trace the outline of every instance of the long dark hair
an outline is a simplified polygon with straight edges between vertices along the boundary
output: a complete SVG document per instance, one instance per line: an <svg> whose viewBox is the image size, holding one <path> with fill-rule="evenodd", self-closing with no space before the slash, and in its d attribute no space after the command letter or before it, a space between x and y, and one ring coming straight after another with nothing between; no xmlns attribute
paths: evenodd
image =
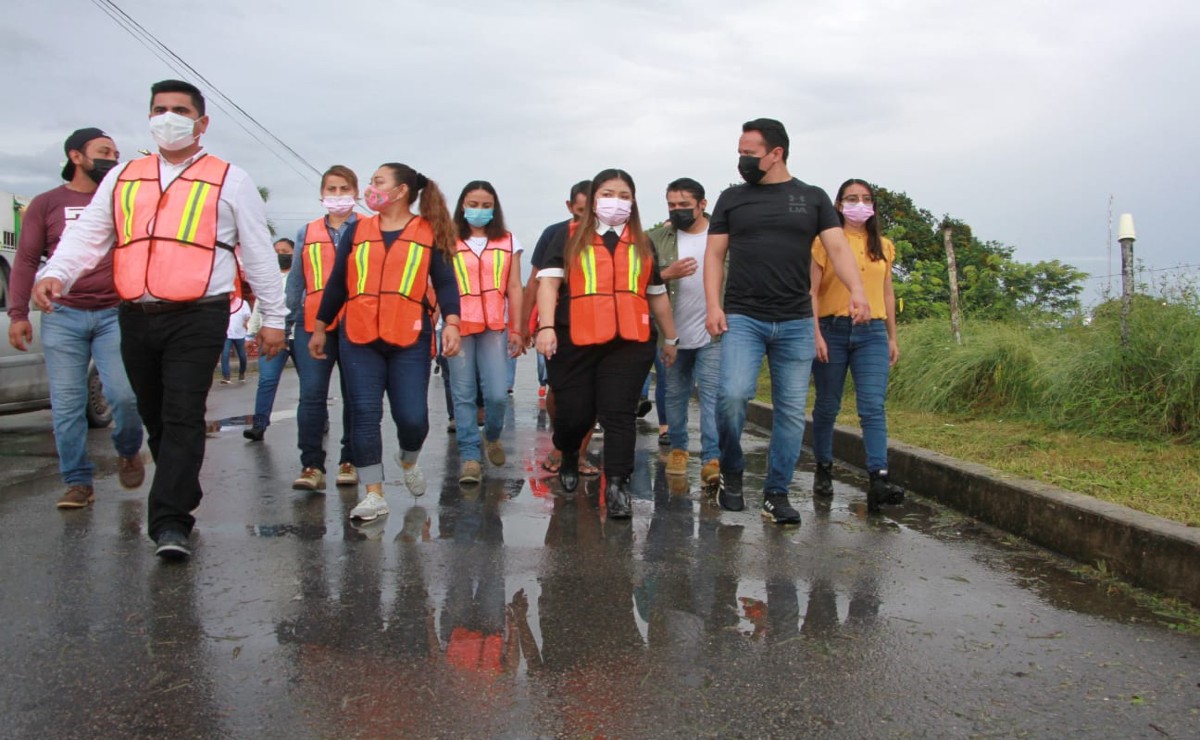
<svg viewBox="0 0 1200 740"><path fill-rule="evenodd" d="M591 244L595 234L597 218L595 212L596 194L603 183L614 179L624 181L630 188L633 198L630 217L626 225L630 242L636 245L640 257L644 260L653 259L653 252L650 241L642 229L636 198L636 187L630 175L624 170L612 168L601 171L592 181L592 188L588 198L586 211L564 251L564 263L568 277L575 259L584 248Z"/></svg>
<svg viewBox="0 0 1200 740"><path fill-rule="evenodd" d="M456 251L456 242L455 229L444 196L437 184L406 164L392 162L380 165L391 170L397 185L406 185L410 207L415 196L419 193L418 209L421 217L425 218L430 224L434 234L434 248L443 253L448 259L453 257Z"/></svg>
<svg viewBox="0 0 1200 740"><path fill-rule="evenodd" d="M471 236L471 228L465 218L464 203L468 193L477 190L483 190L492 196L494 203L494 210L493 219L484 228L486 236L489 241L502 238L508 234L504 221L503 213L499 197L491 183L483 180L476 180L468 183L463 189L457 202L453 215L453 220L460 239L465 240Z"/></svg>
<svg viewBox="0 0 1200 740"><path fill-rule="evenodd" d="M873 261L878 261L884 259L879 223L879 215L877 211L863 224L867 234L867 255ZM865 188L872 200L873 208L878 206L875 197L875 191L872 185L864 180L851 178L845 181L839 188L837 192L836 203L841 204L845 192L851 185L859 185ZM843 226L845 225L845 218L839 210L839 217Z"/></svg>

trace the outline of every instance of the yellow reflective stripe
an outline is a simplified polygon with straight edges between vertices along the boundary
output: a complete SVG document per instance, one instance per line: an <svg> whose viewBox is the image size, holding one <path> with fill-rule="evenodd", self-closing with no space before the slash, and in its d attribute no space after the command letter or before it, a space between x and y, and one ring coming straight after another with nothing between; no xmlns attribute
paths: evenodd
<svg viewBox="0 0 1200 740"><path fill-rule="evenodd" d="M194 233L192 226L196 211L196 204L205 184L200 181L194 181L191 186L189 193L185 202L177 234L176 239L182 241L187 241L187 234L191 231Z"/></svg>
<svg viewBox="0 0 1200 740"><path fill-rule="evenodd" d="M596 283L596 269L595 250L593 246L589 245L583 251L580 256L582 269L584 276L584 294L590 295L597 292Z"/></svg>
<svg viewBox="0 0 1200 740"><path fill-rule="evenodd" d="M136 202L136 196L142 180L136 180L131 182L126 182L123 188L121 201L124 212L123 244L131 241L133 236L134 210L134 205Z"/></svg>
<svg viewBox="0 0 1200 740"><path fill-rule="evenodd" d="M315 243L308 246L309 259L313 274L313 292L323 290L324 286L323 254L319 243Z"/></svg>
<svg viewBox="0 0 1200 740"><path fill-rule="evenodd" d="M358 274L357 279L357 291L356 295L362 295L365 291L369 265L370 241L359 244L356 248L355 255L355 262Z"/></svg>
<svg viewBox="0 0 1200 740"><path fill-rule="evenodd" d="M462 251L455 254L454 263L456 278L459 285L460 294L465 296L470 294L470 287L469 274L466 263L465 255Z"/></svg>
<svg viewBox="0 0 1200 740"><path fill-rule="evenodd" d="M503 285L503 278L507 254L504 250L493 250L493 276L495 288L502 291L507 287Z"/></svg>
<svg viewBox="0 0 1200 740"><path fill-rule="evenodd" d="M635 244L630 244L628 248L629 250L629 291L636 293L638 289L642 267L641 260Z"/></svg>
<svg viewBox="0 0 1200 740"><path fill-rule="evenodd" d="M402 276L399 291L404 296L411 297L419 263L419 258L421 249L420 245L415 242L410 242L404 270Z"/></svg>

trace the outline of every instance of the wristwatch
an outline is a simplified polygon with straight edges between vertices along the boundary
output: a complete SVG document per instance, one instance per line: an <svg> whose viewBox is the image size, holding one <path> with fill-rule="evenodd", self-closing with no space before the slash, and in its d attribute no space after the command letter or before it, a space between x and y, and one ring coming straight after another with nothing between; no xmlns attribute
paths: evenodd
<svg viewBox="0 0 1200 740"><path fill-rule="evenodd" d="M674 346L678 345L679 341L679 337L672 339L664 338L663 343L667 346Z"/></svg>

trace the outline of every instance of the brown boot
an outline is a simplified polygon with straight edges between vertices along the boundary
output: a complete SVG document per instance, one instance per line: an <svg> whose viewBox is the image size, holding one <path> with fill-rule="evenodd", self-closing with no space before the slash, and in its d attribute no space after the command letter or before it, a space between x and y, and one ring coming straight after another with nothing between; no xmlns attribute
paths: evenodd
<svg viewBox="0 0 1200 740"><path fill-rule="evenodd" d="M145 475L144 461L139 453L128 457L119 457L118 462L118 474L120 483L124 488L133 489L140 487L144 481Z"/></svg>
<svg viewBox="0 0 1200 740"><path fill-rule="evenodd" d="M93 488L91 485L71 485L58 501L56 505L58 509L77 509L84 508L92 504L95 499Z"/></svg>

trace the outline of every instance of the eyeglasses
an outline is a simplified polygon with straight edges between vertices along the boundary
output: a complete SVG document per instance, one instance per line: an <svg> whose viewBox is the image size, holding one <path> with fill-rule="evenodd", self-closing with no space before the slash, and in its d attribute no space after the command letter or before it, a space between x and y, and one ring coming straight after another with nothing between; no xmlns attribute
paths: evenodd
<svg viewBox="0 0 1200 740"><path fill-rule="evenodd" d="M868 204L873 204L873 198L868 195L861 196L857 195L851 195L842 197L841 202L846 203L851 203L855 204L859 203Z"/></svg>

